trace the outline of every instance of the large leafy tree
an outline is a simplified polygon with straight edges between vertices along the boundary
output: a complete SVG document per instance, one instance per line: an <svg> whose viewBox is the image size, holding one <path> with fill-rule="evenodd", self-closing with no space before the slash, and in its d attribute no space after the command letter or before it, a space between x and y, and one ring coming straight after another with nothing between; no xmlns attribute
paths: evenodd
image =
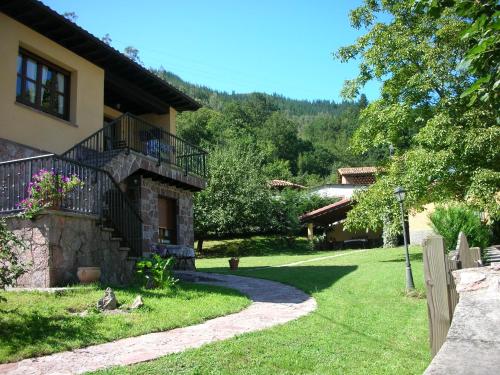
<svg viewBox="0 0 500 375"><path fill-rule="evenodd" d="M466 201L482 210L487 210L495 219L500 216L498 193L500 182L500 128L497 121L497 109L488 101L472 101L464 94L480 76L476 70L463 68L459 66L471 47L460 38L463 32L468 29L473 21L458 14L454 8L444 8L438 18L412 2L365 0L364 4L351 12L351 24L357 28L366 28L367 32L351 45L340 49L336 56L343 61L359 58L361 62L359 76L345 83L343 94L348 97L355 97L365 83L375 78L382 81L381 98L371 104L361 113L360 124L352 139L352 149L360 154L376 148L395 147L395 154L382 171L375 185L355 197L358 203L348 216L347 226L351 228L379 228L385 223L390 223L395 231L398 227L397 207L393 194L394 187L401 185L408 190L408 204L416 210L426 203L451 200ZM381 13L390 16L387 22L379 22Z"/></svg>
<svg viewBox="0 0 500 375"><path fill-rule="evenodd" d="M198 239L198 251L202 251L203 239L209 236L237 235L243 233L259 232L267 225L271 206L271 193L267 185L267 181L260 171L262 163L262 157L252 149L243 145L232 142L221 148L217 148L211 153L208 166L209 175L206 189L195 195L194 206L195 232Z"/></svg>

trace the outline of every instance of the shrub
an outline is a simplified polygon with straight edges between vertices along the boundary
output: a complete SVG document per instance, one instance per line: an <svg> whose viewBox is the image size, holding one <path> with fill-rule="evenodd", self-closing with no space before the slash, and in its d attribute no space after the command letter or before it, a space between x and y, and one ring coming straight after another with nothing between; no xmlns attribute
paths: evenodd
<svg viewBox="0 0 500 375"><path fill-rule="evenodd" d="M8 230L4 218L0 219L0 288L3 289L7 286L13 284L19 276L26 272L26 267L20 262L18 250L16 252L16 247L21 249L25 248L24 243L15 236L12 232Z"/></svg>
<svg viewBox="0 0 500 375"><path fill-rule="evenodd" d="M171 257L167 258L163 258L157 254L154 254L151 259L145 259L136 263L136 274L142 285L148 289L159 288L166 288L175 286L178 280L174 278L173 271L173 267L175 263L175 258Z"/></svg>
<svg viewBox="0 0 500 375"><path fill-rule="evenodd" d="M18 205L24 209L22 216L26 218L31 219L38 215L42 209L55 205L60 204L63 198L76 188L83 186L83 182L75 175L67 176L57 173L53 170L42 169L32 176L32 180L28 185L28 198L21 201Z"/></svg>
<svg viewBox="0 0 500 375"><path fill-rule="evenodd" d="M489 238L489 231L487 226L481 222L480 218L477 212L463 204L453 204L445 206L438 206L433 213L429 216L434 230L444 238L445 244L447 251L455 250L459 233L462 232L466 235L469 245L484 248L488 246Z"/></svg>

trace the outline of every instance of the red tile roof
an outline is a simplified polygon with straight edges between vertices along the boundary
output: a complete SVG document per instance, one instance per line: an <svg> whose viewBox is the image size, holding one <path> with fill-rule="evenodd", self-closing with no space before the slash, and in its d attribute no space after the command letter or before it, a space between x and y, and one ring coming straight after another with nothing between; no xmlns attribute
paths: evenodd
<svg viewBox="0 0 500 375"><path fill-rule="evenodd" d="M343 168L339 168L337 172L341 175L347 176L352 175L371 174L375 174L377 171L376 167L347 167Z"/></svg>
<svg viewBox="0 0 500 375"><path fill-rule="evenodd" d="M269 184L270 187L288 187L300 189L304 189L306 187L305 186L297 184L284 180L275 179L270 181Z"/></svg>
<svg viewBox="0 0 500 375"><path fill-rule="evenodd" d="M350 205L351 204L351 200L349 198L345 198L341 200L329 205L320 208L309 212L304 214L299 218L301 222L317 217L336 210Z"/></svg>

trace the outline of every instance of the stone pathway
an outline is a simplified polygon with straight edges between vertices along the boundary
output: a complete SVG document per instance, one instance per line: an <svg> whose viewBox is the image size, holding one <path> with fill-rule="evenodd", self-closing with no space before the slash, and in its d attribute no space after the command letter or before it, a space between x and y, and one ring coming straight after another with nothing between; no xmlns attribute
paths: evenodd
<svg viewBox="0 0 500 375"><path fill-rule="evenodd" d="M296 319L309 313L316 309L316 301L310 296L294 287L271 281L231 275L224 275L196 272L178 272L179 277L201 283L235 289L247 295L253 302L248 308L237 313L209 320L197 325L134 337L42 357L27 359L19 362L0 365L0 374L32 375L53 374L77 374L118 365L128 365L151 360L173 353L181 352L187 349L196 348L209 343L230 338L240 334L261 330Z"/></svg>

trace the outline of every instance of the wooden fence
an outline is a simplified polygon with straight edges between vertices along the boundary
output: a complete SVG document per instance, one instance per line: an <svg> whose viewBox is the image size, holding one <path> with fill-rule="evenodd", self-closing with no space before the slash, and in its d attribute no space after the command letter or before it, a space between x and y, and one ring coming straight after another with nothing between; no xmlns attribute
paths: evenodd
<svg viewBox="0 0 500 375"><path fill-rule="evenodd" d="M425 279L429 321L429 333L432 357L438 352L445 340L453 317L453 314L459 298L452 274L454 270L465 268L477 267L481 265L480 248L469 248L467 240L464 234L460 233L458 239L457 250L446 254L443 237L438 235L433 235L426 238L423 243L424 275Z"/></svg>

